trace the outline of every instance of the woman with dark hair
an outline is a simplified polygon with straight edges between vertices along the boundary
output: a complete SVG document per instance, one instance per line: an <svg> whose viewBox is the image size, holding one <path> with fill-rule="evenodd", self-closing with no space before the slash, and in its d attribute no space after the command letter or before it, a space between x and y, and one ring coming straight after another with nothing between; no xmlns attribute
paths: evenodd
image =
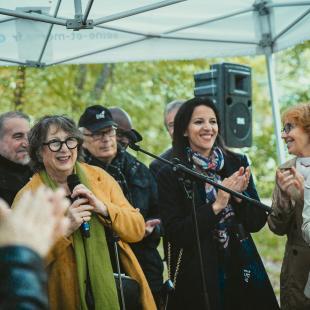
<svg viewBox="0 0 310 310"><path fill-rule="evenodd" d="M310 298L309 294L310 282L308 276L310 269L310 247L305 241L310 241L309 236L307 239L307 227L310 222L310 211L304 203L308 201L304 197L304 189L305 185L309 184L310 176L310 104L298 104L287 109L282 115L283 128L282 133L282 137L287 147L289 154L294 155L294 157L280 166L276 172L272 204L273 211L268 218L268 224L270 229L276 234L281 236L286 235L287 239L280 278L280 295L281 309L287 310L294 309L303 310L310 309ZM307 298L304 293L307 282L308 281ZM302 228L304 234L305 240L303 239Z"/></svg>
<svg viewBox="0 0 310 310"><path fill-rule="evenodd" d="M161 208L161 216L169 246L168 261L170 278L174 281L175 290L168 297L168 309L204 309L215 310L219 309L228 310L279 309L273 290L258 253L249 232L257 232L266 224L267 216L264 210L245 201L239 199L200 180L193 181L180 173L175 173L171 167L167 166L159 172L159 204ZM174 156L180 159L182 163L190 168L207 176L217 183L255 199L259 200L246 156L231 152L225 148L220 135L220 120L216 108L209 99L194 98L184 103L177 114L174 123L173 146ZM197 215L198 228L207 294L206 298L203 289L199 256L193 220L193 199Z"/></svg>
<svg viewBox="0 0 310 310"><path fill-rule="evenodd" d="M116 260L110 248L109 236L112 231L119 237L118 246L120 253L121 272L126 273L139 283L141 300L137 299L138 309L155 309L154 301L144 275L134 255L127 242L139 242L144 236L145 230L144 221L142 215L128 203L116 181L102 169L79 162L78 159L81 154L82 138L81 134L72 120L63 116L46 116L39 120L37 124L31 129L29 136L29 153L36 173L15 198L14 206L20 198L22 193L28 190L34 191L43 184L53 189L61 187L72 200L67 212L69 226L66 234L52 249L46 259L46 264L49 277L48 286L49 308L54 309L120 309L117 291L113 271L116 272ZM72 192L68 184L67 177L75 173L79 177L80 184L74 186ZM83 222L90 222L90 238L85 237L80 229Z"/></svg>

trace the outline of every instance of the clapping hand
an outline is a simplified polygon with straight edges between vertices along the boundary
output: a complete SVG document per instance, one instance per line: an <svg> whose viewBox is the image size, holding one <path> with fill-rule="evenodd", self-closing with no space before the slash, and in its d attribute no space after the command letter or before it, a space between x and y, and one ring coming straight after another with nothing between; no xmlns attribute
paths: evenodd
<svg viewBox="0 0 310 310"><path fill-rule="evenodd" d="M245 167L240 167L238 171L233 174L236 178L236 183L235 188L234 190L241 193L242 192L243 192L247 189L249 182L251 173L250 168L251 167L243 168Z"/></svg>
<svg viewBox="0 0 310 310"><path fill-rule="evenodd" d="M230 177L226 178L222 181L222 185L230 189L241 193L247 189L249 183L250 177L251 172L249 167L245 168L240 166L239 170L232 174ZM213 205L213 209L216 214L220 212L221 210L225 208L229 201L231 195L225 191L219 190L218 193L217 198L214 204ZM241 202L241 198L234 197L234 198L237 202Z"/></svg>
<svg viewBox="0 0 310 310"><path fill-rule="evenodd" d="M232 177L235 179L234 188L231 188L235 191L240 193L244 192L247 188L249 183L251 171L250 172L250 167L244 168L245 167L240 167L239 170L234 173L231 177ZM237 197L234 197L235 200L240 203L241 201L241 199Z"/></svg>
<svg viewBox="0 0 310 310"><path fill-rule="evenodd" d="M295 167L290 167L292 168L284 169L278 169L276 173L276 179L277 183L283 193L284 192L289 198L291 196L290 187L295 185L296 189L300 192L301 197L303 197L304 193L304 179L302 175L297 171Z"/></svg>

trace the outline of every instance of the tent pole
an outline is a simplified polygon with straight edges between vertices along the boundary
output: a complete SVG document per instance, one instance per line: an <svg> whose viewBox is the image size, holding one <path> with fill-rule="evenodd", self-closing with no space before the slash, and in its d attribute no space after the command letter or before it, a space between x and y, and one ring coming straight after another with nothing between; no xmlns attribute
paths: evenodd
<svg viewBox="0 0 310 310"><path fill-rule="evenodd" d="M112 21L113 21L127 17L133 16L139 14L149 11L155 10L164 7L183 2L188 0L163 0L165 1L158 2L154 4L150 4L140 7L125 11L106 16L98 19L94 20L94 26L95 26Z"/></svg>
<svg viewBox="0 0 310 310"><path fill-rule="evenodd" d="M35 13L29 13L19 12L15 10L11 10L0 8L0 14L29 20L38 21L42 22L55 24L63 26L66 26L66 20L65 20L61 18L56 18L49 16L41 14Z"/></svg>
<svg viewBox="0 0 310 310"><path fill-rule="evenodd" d="M82 23L83 24L85 25L87 21L92 5L94 0L89 0L89 1L86 8L85 12L83 16Z"/></svg>
<svg viewBox="0 0 310 310"><path fill-rule="evenodd" d="M75 14L75 19L81 19L83 15L82 12L82 7L81 0L74 0Z"/></svg>
<svg viewBox="0 0 310 310"><path fill-rule="evenodd" d="M270 96L272 106L273 120L274 122L276 139L277 153L278 162L281 164L285 162L286 158L285 157L284 145L282 140L281 137L281 126L280 111L277 94L276 90L275 71L273 54L271 52L267 52L265 55L268 75L268 80Z"/></svg>
<svg viewBox="0 0 310 310"><path fill-rule="evenodd" d="M49 27L49 30L42 48L38 61L38 63L41 63L43 56L45 52L46 47L52 31L54 25L52 23ZM53 17L55 17L56 19L60 6L62 0L58 0L55 11L53 15Z"/></svg>

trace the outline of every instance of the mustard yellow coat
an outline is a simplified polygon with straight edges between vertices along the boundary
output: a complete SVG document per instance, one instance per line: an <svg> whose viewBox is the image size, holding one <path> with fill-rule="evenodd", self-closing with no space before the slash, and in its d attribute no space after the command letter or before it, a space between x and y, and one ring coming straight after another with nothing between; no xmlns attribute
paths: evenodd
<svg viewBox="0 0 310 310"><path fill-rule="evenodd" d="M141 290L141 294L143 309L157 309L149 287L143 272L137 260L128 243L140 241L143 237L145 232L145 225L144 220L139 211L131 206L124 196L121 189L116 181L108 174L100 168L84 164L81 164L93 192L107 207L110 218L109 222L99 217L103 224L112 228L120 238L119 244L121 261L126 273L139 282ZM52 249L46 258L46 266L49 278L48 285L48 292L50 309L61 309L72 310L79 309L80 301L75 257L72 236L68 238L62 238ZM21 194L28 190L34 191L44 183L37 173L32 178L18 193L13 203L13 207L20 198Z"/></svg>

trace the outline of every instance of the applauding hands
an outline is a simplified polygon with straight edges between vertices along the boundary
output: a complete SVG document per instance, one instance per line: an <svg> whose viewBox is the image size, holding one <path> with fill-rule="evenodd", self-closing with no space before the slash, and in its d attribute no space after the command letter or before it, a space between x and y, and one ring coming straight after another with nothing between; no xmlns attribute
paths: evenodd
<svg viewBox="0 0 310 310"><path fill-rule="evenodd" d="M291 196L291 187L294 185L299 192L302 198L304 194L304 179L302 175L297 171L295 167L290 167L292 168L282 169L278 169L276 173L276 177L277 183L283 193L289 197Z"/></svg>
<svg viewBox="0 0 310 310"><path fill-rule="evenodd" d="M221 184L226 187L237 192L242 192L246 190L248 186L251 172L249 167L245 168L244 167L240 167L238 171L234 172L230 177L224 179ZM217 214L223 209L227 206L229 200L231 195L225 191L219 190L218 193L217 198L213 205L213 209L215 213L216 214ZM235 197L236 201L240 202L241 200L240 199Z"/></svg>

